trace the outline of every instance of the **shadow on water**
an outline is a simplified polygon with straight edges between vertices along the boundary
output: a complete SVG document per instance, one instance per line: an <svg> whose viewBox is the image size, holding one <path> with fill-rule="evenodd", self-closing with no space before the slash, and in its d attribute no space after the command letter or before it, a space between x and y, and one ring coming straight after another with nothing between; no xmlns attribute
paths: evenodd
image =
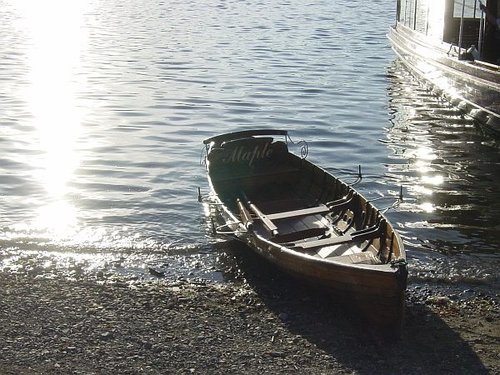
<svg viewBox="0 0 500 375"><path fill-rule="evenodd" d="M367 324L365 320L341 301L328 294L284 273L269 263L263 260L244 244L236 241L229 241L225 247L229 256L224 259L229 264L223 264L226 279L245 281L256 292L262 301L274 314L282 319L283 323L291 333L301 336L336 361L361 374L422 374L457 374L487 374L488 372L476 354L464 340L438 316L422 303L407 303L406 318L400 340L389 340L380 332Z"/></svg>

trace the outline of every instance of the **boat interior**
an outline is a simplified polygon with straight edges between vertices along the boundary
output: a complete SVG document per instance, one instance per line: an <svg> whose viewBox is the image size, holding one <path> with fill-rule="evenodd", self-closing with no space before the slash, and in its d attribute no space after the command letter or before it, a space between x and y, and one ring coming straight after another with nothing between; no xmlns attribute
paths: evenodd
<svg viewBox="0 0 500 375"><path fill-rule="evenodd" d="M288 143L280 141L275 141L270 137L249 137L219 143L208 152L209 175L214 188L222 202L241 222L248 230L276 244L323 259L343 263L376 265L389 263L400 256L399 243L392 228L386 221L382 214L353 189L327 172L304 159L288 152Z"/></svg>

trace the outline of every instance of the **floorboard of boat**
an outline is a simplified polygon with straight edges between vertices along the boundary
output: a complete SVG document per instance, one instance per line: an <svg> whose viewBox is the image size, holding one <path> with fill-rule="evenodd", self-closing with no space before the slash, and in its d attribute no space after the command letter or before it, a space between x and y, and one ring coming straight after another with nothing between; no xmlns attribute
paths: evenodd
<svg viewBox="0 0 500 375"><path fill-rule="evenodd" d="M366 264L373 265L382 264L379 258L371 251L366 251L364 252L359 252L348 254L341 255L337 256L329 256L325 258L337 262L348 264ZM324 258L326 257L321 257Z"/></svg>

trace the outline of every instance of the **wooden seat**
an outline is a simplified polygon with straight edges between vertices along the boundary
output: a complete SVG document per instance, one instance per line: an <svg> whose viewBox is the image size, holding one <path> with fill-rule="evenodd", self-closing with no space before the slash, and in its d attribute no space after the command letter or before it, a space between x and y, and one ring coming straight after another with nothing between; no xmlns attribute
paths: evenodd
<svg viewBox="0 0 500 375"><path fill-rule="evenodd" d="M323 235L327 232L327 227L303 227L299 230L296 230L292 232L284 233L280 236L278 227L274 221L298 218L308 216L321 215L330 211L326 205L321 205L314 207L293 210L269 214L264 213L253 203L247 200L247 205L254 214L255 218L250 218L246 209L240 200L238 200L238 205L243 222L246 223L252 222L253 226L253 219L257 219L261 221L266 230L279 242L288 242L310 237Z"/></svg>
<svg viewBox="0 0 500 375"><path fill-rule="evenodd" d="M380 222L373 226L346 234L339 236L298 243L293 247L305 250L307 250L316 248L321 247L338 245L348 243L352 243L361 242L372 239L377 238L382 236L385 229L385 220L381 220Z"/></svg>
<svg viewBox="0 0 500 375"><path fill-rule="evenodd" d="M348 195L338 200L330 202L326 204L320 204L316 206L272 213L268 214L264 213L256 204L251 202L246 198L246 205L255 216L252 219L242 203L238 198L238 205L241 217L246 226L253 225L253 219L257 219L261 221L263 225L272 236L274 238L281 243L295 241L302 239L324 235L327 231L327 228L306 228L293 232L286 233L281 236L277 225L274 221L297 218L316 215L322 215L346 208L350 205L356 195L351 191ZM243 192L242 196L247 197Z"/></svg>
<svg viewBox="0 0 500 375"><path fill-rule="evenodd" d="M313 237L317 237L325 235L328 228L324 227L316 227L314 228L309 228L302 230L297 231L284 234L279 234L272 240L278 243L285 243L302 240Z"/></svg>
<svg viewBox="0 0 500 375"><path fill-rule="evenodd" d="M326 204L320 204L316 206L300 209L291 210L268 214L264 214L267 219L272 220L288 219L296 217L312 215L330 213L342 209L346 207L351 203L354 198L354 194L348 194L347 196L336 201L330 202ZM253 211L257 207L253 204ZM252 203L250 206L252 207ZM261 213L260 209L258 209Z"/></svg>
<svg viewBox="0 0 500 375"><path fill-rule="evenodd" d="M330 213L330 208L322 204L315 207L306 208L302 209L287 211L270 214L266 215L270 220L274 220L287 219L296 217L312 215Z"/></svg>

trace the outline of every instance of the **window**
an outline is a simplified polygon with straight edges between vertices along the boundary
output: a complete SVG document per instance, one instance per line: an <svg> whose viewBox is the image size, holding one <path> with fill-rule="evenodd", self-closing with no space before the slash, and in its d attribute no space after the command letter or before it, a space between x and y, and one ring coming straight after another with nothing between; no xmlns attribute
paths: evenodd
<svg viewBox="0 0 500 375"><path fill-rule="evenodd" d="M454 0L453 17L456 18L461 18L463 13L464 18L481 18L480 2L477 0ZM483 2L486 3L486 1Z"/></svg>

